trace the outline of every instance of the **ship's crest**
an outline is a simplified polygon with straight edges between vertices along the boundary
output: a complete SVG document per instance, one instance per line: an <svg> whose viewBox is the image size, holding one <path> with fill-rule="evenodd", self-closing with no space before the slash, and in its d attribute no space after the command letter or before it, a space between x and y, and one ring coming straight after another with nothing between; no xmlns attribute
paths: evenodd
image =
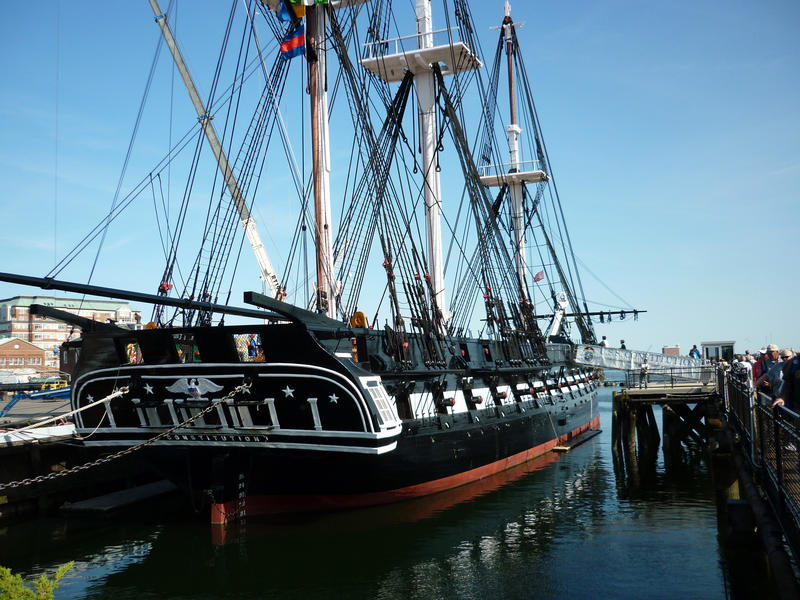
<svg viewBox="0 0 800 600"><path fill-rule="evenodd" d="M177 394L181 394L196 398L203 396L210 392L216 392L224 388L205 378L182 378L166 388L169 391Z"/></svg>

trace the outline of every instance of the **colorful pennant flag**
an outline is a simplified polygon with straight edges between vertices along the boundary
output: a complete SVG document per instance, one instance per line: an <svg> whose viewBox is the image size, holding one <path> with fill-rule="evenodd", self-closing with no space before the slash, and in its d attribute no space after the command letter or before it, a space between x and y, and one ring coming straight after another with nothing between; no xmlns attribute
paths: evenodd
<svg viewBox="0 0 800 600"><path fill-rule="evenodd" d="M534 279L533 277L534 282L538 282L544 279L544 271L542 270L535 274Z"/></svg>
<svg viewBox="0 0 800 600"><path fill-rule="evenodd" d="M305 40L304 27L302 23L299 23L297 27L291 30L286 36L280 46L281 57L285 60L288 60L296 56L305 54Z"/></svg>

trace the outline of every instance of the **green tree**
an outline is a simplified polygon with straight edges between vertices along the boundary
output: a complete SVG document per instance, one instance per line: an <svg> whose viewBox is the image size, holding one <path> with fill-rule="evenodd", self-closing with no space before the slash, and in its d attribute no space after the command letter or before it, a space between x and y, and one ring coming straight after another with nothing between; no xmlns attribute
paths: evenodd
<svg viewBox="0 0 800 600"><path fill-rule="evenodd" d="M54 591L58 586L61 579L73 566L74 562L70 562L58 568L52 579L49 579L45 573L42 573L35 583L32 589L25 583L20 575L13 574L10 569L0 566L0 598L11 600L52 600Z"/></svg>

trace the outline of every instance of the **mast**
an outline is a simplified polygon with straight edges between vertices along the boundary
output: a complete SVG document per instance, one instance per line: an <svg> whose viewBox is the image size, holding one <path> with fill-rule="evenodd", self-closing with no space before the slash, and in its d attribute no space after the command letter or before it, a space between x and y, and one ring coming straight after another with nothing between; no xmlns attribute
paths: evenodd
<svg viewBox="0 0 800 600"><path fill-rule="evenodd" d="M166 19L166 14L162 12L157 0L148 0L166 43L170 50L196 111L204 133L215 157L219 168L238 213L261 272L261 279L271 296L282 300L283 296L277 276L247 206L212 123L212 116L208 114L195 86Z"/></svg>
<svg viewBox="0 0 800 600"><path fill-rule="evenodd" d="M444 334L449 316L446 309L444 283L441 225L441 188L438 167L438 133L436 99L437 95L435 65L443 77L483 67L480 60L465 42L454 38L459 31L455 28L438 32L447 36L447 43L435 45L430 0L415 0L415 11L417 30L417 50L403 48L405 37L366 43L366 57L358 61L362 66L387 83L400 83L409 71L413 74L417 94L424 181L424 190L427 238L428 277L430 281L431 304L435 303L441 316L434 311L435 326L437 333Z"/></svg>
<svg viewBox="0 0 800 600"><path fill-rule="evenodd" d="M435 77L431 68L414 74L418 103L418 108L422 154L422 169L424 177L424 190L427 236L428 267L429 271L432 300L441 311L444 322L435 324L442 334L447 320L444 281L442 243L441 230L441 187L438 167L437 120L435 101L436 97ZM417 27L417 47L421 50L433 48L432 8L430 0L416 0L415 8Z"/></svg>
<svg viewBox="0 0 800 600"><path fill-rule="evenodd" d="M317 297L316 304L318 312L323 312L330 318L337 319L337 303L338 285L335 279L332 244L330 177L330 143L328 123L328 102L326 80L327 75L325 37L327 14L324 6L311 5L306 7L306 15L308 42L311 51L308 55L310 107L311 115L313 187L315 211L315 237L316 247Z"/></svg>
<svg viewBox="0 0 800 600"><path fill-rule="evenodd" d="M514 66L514 28L519 26L510 18L510 3L506 0L505 5L505 16L500 27L502 31L502 42L506 48L510 112L510 123L506 128L509 152L509 164L491 166L496 172L481 176L480 180L483 185L490 187L499 187L507 185L511 204L511 209L514 257L520 295L520 300L526 301L530 300L527 282L527 263L525 253L525 223L522 199L524 183L540 183L548 180L547 174L530 161L525 162L521 160L518 140L522 130L517 123L515 93Z"/></svg>
<svg viewBox="0 0 800 600"><path fill-rule="evenodd" d="M505 16L502 25L506 47L510 112L510 122L506 129L508 140L510 162L509 172L515 173L519 171L519 148L518 139L522 130L517 123L516 114L513 59L514 50L513 43L513 22L510 16L510 3L506 0L505 5ZM528 300L528 293L526 278L527 267L525 253L525 247L524 216L522 200L522 184L517 181L509 182L509 193L512 209L512 229L514 237L514 255L520 291L520 300Z"/></svg>

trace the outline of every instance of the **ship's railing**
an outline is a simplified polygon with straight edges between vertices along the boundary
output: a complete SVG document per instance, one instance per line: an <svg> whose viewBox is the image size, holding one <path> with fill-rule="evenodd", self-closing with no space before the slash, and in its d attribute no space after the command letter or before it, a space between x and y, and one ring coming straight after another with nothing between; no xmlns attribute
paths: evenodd
<svg viewBox="0 0 800 600"><path fill-rule="evenodd" d="M735 426L744 449L792 547L796 552L800 547L800 414L785 407L772 408L773 399L769 395L753 391L751 378L719 369L718 391L724 400L728 420Z"/></svg>
<svg viewBox="0 0 800 600"><path fill-rule="evenodd" d="M410 52L418 49L420 39L431 35L433 42L432 46L447 45L454 40L459 40L460 28L455 27L436 30L429 33L415 34L371 42L363 43L365 51L363 59L367 59L378 58L389 55Z"/></svg>
<svg viewBox="0 0 800 600"><path fill-rule="evenodd" d="M499 163L501 164L485 165L481 165L477 166L480 177L484 177L489 175L504 174L511 172L512 163ZM519 161L516 165L515 172L520 172L537 171L541 170L541 162L537 160L530 160L528 161Z"/></svg>

